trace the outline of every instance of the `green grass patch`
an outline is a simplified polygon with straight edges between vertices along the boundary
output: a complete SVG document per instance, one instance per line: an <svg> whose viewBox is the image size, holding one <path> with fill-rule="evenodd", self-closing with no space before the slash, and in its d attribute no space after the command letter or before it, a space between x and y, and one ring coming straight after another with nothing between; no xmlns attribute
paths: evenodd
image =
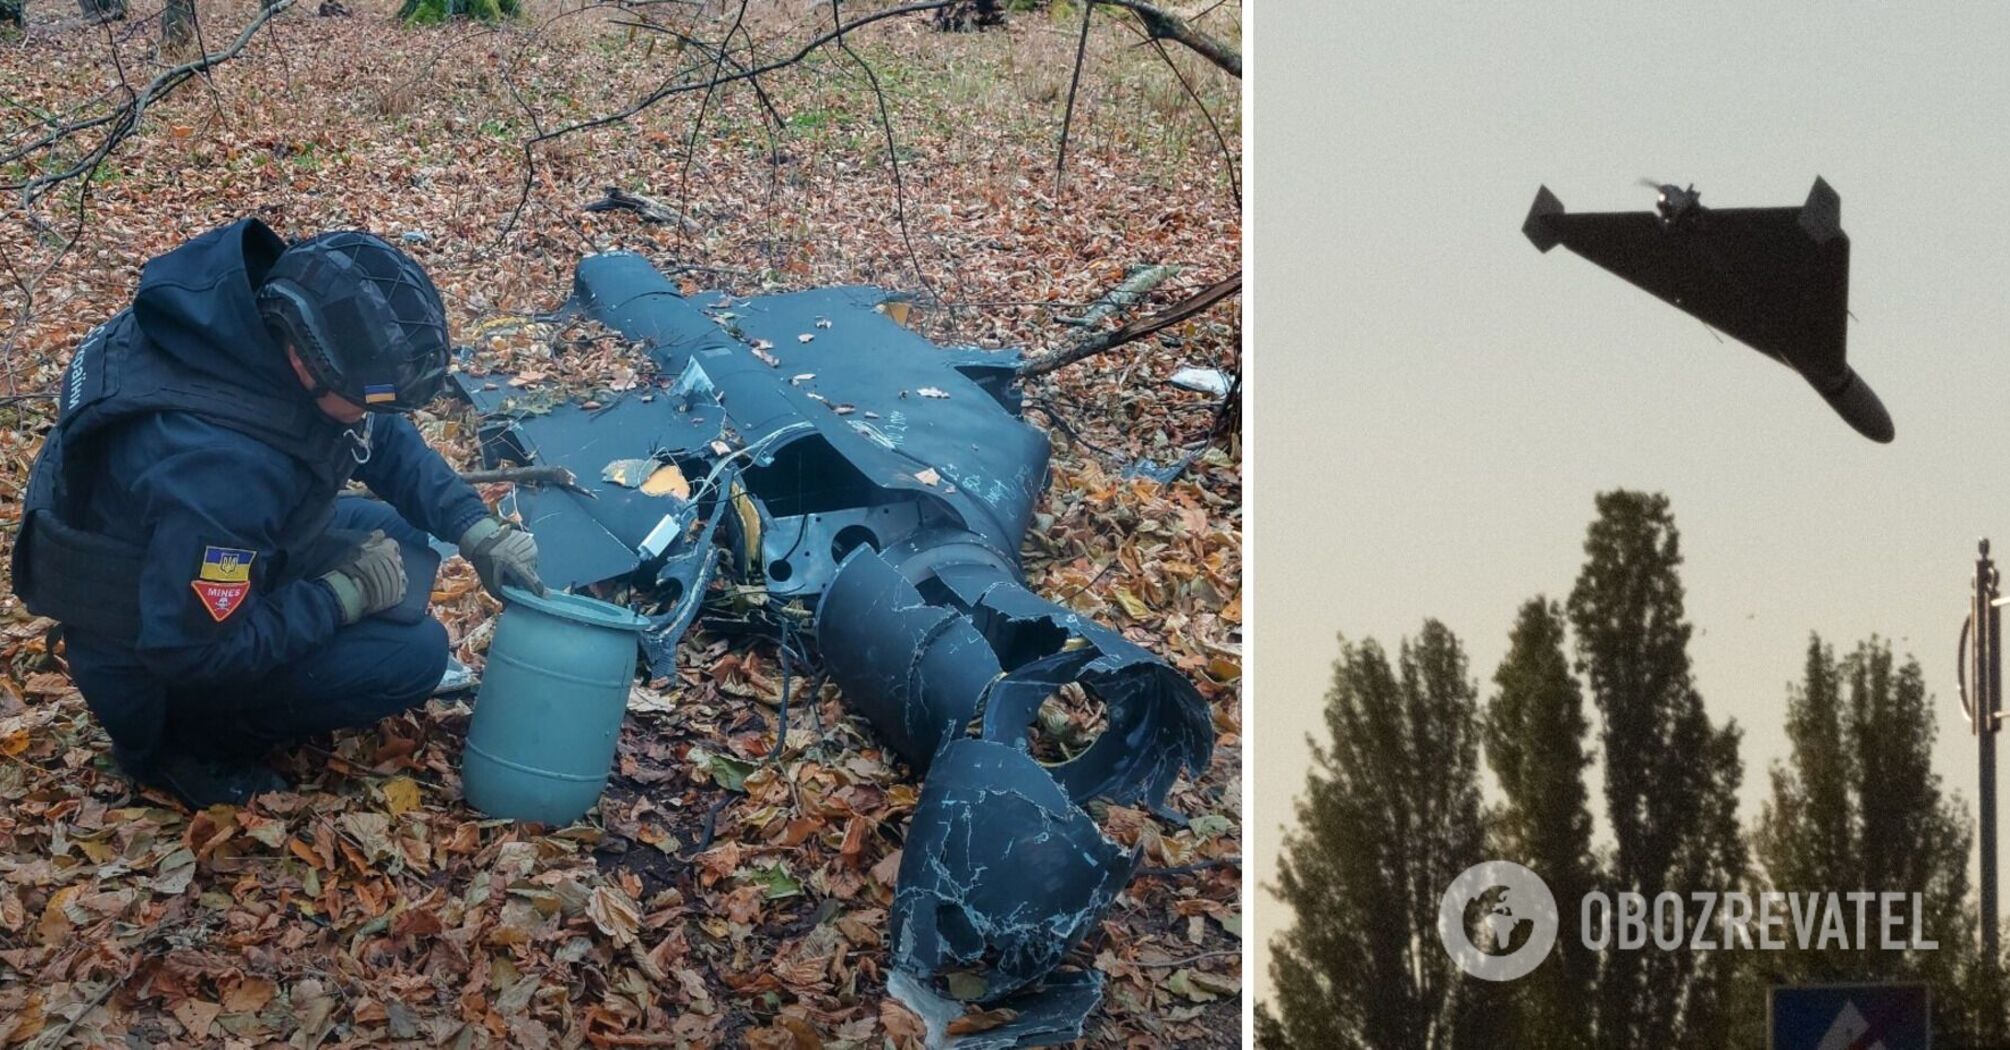
<svg viewBox="0 0 2010 1050"><path fill-rule="evenodd" d="M508 19L516 19L521 13L520 0L406 0L397 16L407 25L435 25L457 18L468 18L492 24Z"/></svg>

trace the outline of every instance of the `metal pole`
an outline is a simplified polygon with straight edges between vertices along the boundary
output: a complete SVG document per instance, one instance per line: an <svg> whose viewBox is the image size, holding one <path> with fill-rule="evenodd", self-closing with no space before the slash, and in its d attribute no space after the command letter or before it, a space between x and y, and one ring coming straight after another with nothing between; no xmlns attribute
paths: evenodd
<svg viewBox="0 0 2010 1050"><path fill-rule="evenodd" d="M1989 543L1985 538L1979 544L1972 609L1973 638L1971 648L1973 728L1978 740L1981 946L1986 965L1993 971L1999 958L1997 883L1997 831L1995 774L1996 734L2001 708L2001 646L1997 572L1989 556Z"/></svg>

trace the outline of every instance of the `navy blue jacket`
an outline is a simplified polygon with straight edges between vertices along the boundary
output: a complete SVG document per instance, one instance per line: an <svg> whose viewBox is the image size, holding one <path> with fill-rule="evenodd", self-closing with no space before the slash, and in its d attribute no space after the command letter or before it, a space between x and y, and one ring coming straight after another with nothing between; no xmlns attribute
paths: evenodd
<svg viewBox="0 0 2010 1050"><path fill-rule="evenodd" d="M252 436L185 413L167 412L139 417L106 435L92 473L91 492L79 525L143 547L147 553L138 585L142 619L133 654L151 674L180 685L252 681L327 643L340 625L340 607L332 588L285 565L284 531L306 501L333 499L327 481L307 463ZM254 291L284 244L261 225L250 219L201 236L146 264L132 307L138 330L158 351L216 379L261 392L307 397L282 348L270 337L256 310ZM369 455L352 474L417 528L451 542L488 511L479 497L424 441L409 419L375 413L369 419ZM211 547L253 552L250 591L229 614L218 620L194 586Z"/></svg>

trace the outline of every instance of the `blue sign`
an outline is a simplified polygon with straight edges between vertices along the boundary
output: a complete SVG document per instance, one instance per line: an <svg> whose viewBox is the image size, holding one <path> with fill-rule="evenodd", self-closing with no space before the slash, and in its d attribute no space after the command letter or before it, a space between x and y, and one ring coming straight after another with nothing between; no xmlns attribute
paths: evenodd
<svg viewBox="0 0 2010 1050"><path fill-rule="evenodd" d="M1852 984L1848 985L1776 986L1769 990L1769 1050L1929 1050L1931 1044L1930 993L1925 984Z"/></svg>

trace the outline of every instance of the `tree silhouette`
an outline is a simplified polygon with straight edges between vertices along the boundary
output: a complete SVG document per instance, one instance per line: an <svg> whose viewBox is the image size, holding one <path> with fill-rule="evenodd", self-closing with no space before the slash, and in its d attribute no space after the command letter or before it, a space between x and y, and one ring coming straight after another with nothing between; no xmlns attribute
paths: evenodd
<svg viewBox="0 0 2010 1050"><path fill-rule="evenodd" d="M1477 697L1459 642L1445 626L1430 620L1415 642L1403 643L1395 672L1378 643L1342 644L1324 709L1330 745L1313 744L1313 767L1297 809L1298 829L1287 838L1274 894L1292 908L1296 922L1273 941L1277 1013L1267 1037L1293 1046L1417 1050L1487 1045L1480 1009L1491 992L1460 973L1440 943L1436 920L1442 894L1459 873L1483 859L1484 830L1479 798Z"/></svg>
<svg viewBox="0 0 2010 1050"><path fill-rule="evenodd" d="M1606 803L1615 843L1607 883L1610 891L1639 893L1650 900L1665 890L1683 893L1732 890L1743 876L1747 857L1736 814L1736 791L1742 776L1738 727L1712 725L1693 682L1687 649L1691 628L1684 618L1679 537L1665 496L1625 491L1600 493L1584 547L1586 559L1567 604L1576 643L1577 663L1600 715ZM1598 983L1596 1031L1600 1047L1723 1045L1728 1040L1733 953L1691 951L1685 946L1674 950L1614 951L1604 954Z"/></svg>

